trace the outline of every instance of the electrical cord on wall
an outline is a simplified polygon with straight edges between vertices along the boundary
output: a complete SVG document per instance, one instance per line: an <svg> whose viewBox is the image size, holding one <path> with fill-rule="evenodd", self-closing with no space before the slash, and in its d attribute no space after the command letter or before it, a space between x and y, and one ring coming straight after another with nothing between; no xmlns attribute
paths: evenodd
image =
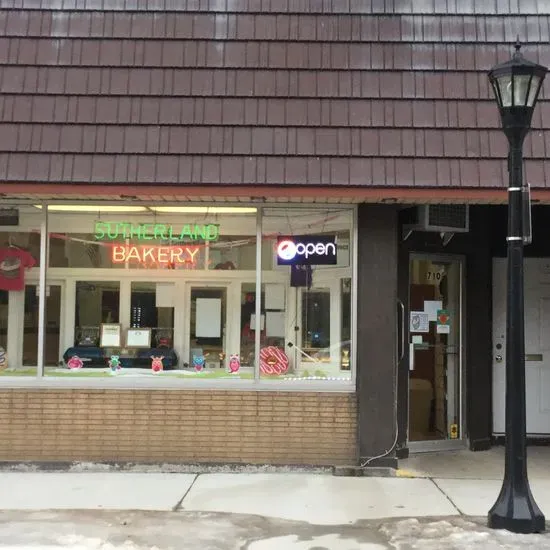
<svg viewBox="0 0 550 550"><path fill-rule="evenodd" d="M390 448L379 455L374 456L367 459L360 463L360 467L363 468L367 467L368 465L376 460L387 457L396 448L398 440L399 434L398 416L397 412L398 400L398 382L399 364L403 356L400 358L396 357L394 368L395 383L394 384L394 423L395 437L392 444ZM401 302L400 304L404 312L404 309Z"/></svg>

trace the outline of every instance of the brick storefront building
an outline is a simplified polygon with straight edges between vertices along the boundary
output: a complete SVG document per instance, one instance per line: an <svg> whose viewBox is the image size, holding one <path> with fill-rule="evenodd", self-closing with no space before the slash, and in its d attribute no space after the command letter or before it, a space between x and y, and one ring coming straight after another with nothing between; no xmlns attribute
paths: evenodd
<svg viewBox="0 0 550 550"><path fill-rule="evenodd" d="M0 344L8 357L0 372L0 461L130 461L279 463L320 465L362 463L393 465L410 451L464 447L486 449L500 432L501 386L493 348L500 321L499 259L504 253L507 147L485 73L509 57L518 34L526 57L550 65L550 8L544 0L518 1L201 0L0 0ZM530 254L539 259L549 256L545 240L550 107L543 89L525 149L527 179L533 186L535 239ZM532 433L545 432L544 404L540 398ZM159 357L164 370L155 372L150 362Z"/></svg>

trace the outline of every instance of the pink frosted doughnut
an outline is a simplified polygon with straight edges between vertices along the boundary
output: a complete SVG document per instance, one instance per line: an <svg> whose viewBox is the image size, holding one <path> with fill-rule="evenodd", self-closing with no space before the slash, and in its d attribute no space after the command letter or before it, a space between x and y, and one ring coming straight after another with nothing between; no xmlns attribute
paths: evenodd
<svg viewBox="0 0 550 550"><path fill-rule="evenodd" d="M289 367L289 360L283 350L275 346L268 346L260 350L260 369L261 373L269 375L275 374L280 375L286 373Z"/></svg>

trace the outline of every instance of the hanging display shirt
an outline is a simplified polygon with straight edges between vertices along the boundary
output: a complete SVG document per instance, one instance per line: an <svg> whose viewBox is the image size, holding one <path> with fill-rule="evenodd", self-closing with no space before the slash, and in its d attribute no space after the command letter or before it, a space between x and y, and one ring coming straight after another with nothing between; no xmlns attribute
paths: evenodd
<svg viewBox="0 0 550 550"><path fill-rule="evenodd" d="M0 249L0 289L18 291L24 290L25 282L25 269L33 267L37 262L29 252L17 248L11 247Z"/></svg>

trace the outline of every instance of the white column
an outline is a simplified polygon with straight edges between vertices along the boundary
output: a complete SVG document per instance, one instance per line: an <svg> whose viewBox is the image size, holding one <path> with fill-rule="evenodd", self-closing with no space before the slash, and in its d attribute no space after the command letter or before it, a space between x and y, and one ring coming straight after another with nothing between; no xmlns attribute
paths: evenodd
<svg viewBox="0 0 550 550"><path fill-rule="evenodd" d="M122 341L125 342L126 329L130 328L131 314L131 281L124 278L120 281L119 314L119 321L121 325L122 335Z"/></svg>
<svg viewBox="0 0 550 550"><path fill-rule="evenodd" d="M297 346L301 348L302 340L301 336L302 332L301 305L299 301L302 291L301 287L292 287L287 282L286 293L286 339L285 344L292 341L293 347L288 347L284 350L288 357L291 369L299 369L301 362L301 356L297 350ZM298 327L298 332L294 329Z"/></svg>
<svg viewBox="0 0 550 550"><path fill-rule="evenodd" d="M61 356L65 351L65 350L74 345L75 335L75 324L76 318L75 314L76 302L76 281L73 279L67 279L65 282L64 292L63 309L62 315L63 319L63 327L61 341Z"/></svg>
<svg viewBox="0 0 550 550"><path fill-rule="evenodd" d="M8 359L8 366L9 368L22 366L24 325L24 301L25 291L9 291L8 314L7 343L7 347L6 351Z"/></svg>
<svg viewBox="0 0 550 550"><path fill-rule="evenodd" d="M174 322L173 345L179 359L179 367L183 368L183 363L188 362L189 354L188 347L186 343L186 331L185 322L188 321L190 314L190 308L187 299L187 287L184 281L180 279L174 283Z"/></svg>
<svg viewBox="0 0 550 550"><path fill-rule="evenodd" d="M241 335L240 326L241 298L241 280L231 282L228 286L228 292L226 308L226 318L224 322L226 329L226 348L224 351L226 355L225 366L229 365L229 357L233 354L240 354L240 339ZM234 312L238 312L237 316Z"/></svg>
<svg viewBox="0 0 550 550"><path fill-rule="evenodd" d="M341 299L342 295L341 290L341 279L338 277L331 280L328 285L330 293L330 355L331 375L338 375L341 358L341 347L334 344L341 344L341 335L342 309Z"/></svg>

